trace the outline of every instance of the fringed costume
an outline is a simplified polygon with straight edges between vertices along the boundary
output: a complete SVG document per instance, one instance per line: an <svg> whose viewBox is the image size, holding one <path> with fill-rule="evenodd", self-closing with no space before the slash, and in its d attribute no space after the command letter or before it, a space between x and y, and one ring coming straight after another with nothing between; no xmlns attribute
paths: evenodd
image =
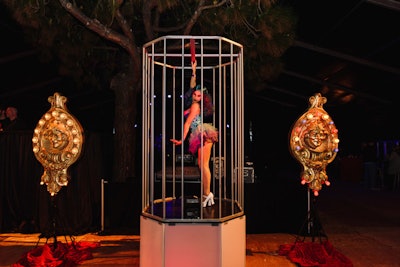
<svg viewBox="0 0 400 267"><path fill-rule="evenodd" d="M214 142L212 143L218 142L218 131L212 124L208 123L202 123L201 115L197 115L191 124L191 132L189 140L189 152L193 154L196 154L198 150L202 145L203 144L207 142Z"/></svg>

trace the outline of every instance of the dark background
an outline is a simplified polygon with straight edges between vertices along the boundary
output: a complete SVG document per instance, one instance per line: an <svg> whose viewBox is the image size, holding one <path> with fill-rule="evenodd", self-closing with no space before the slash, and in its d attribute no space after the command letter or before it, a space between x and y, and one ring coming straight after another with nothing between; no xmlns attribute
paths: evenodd
<svg viewBox="0 0 400 267"><path fill-rule="evenodd" d="M292 0L281 2L295 8L299 18L295 45L287 50L283 57L285 64L284 70L278 78L264 84L265 91L253 92L250 88L246 88L246 117L258 129L268 129L267 134L271 133L270 127L275 125L274 130L287 132L293 122L308 106L308 98L318 92L328 99L325 108L335 121L340 132L342 150L365 140L398 139L399 126L398 119L397 90L400 84L399 52L400 48L400 2L395 0L301 1ZM114 97L111 91L94 91L89 88L79 91L74 86L71 81L57 74L57 62L43 64L35 50L23 41L22 31L9 17L5 8L0 9L0 33L3 38L0 53L1 82L0 87L0 106L17 106L22 117L33 127L41 116L49 107L47 97L59 92L68 98L67 106L87 130L111 132L113 127L114 105Z"/></svg>
<svg viewBox="0 0 400 267"><path fill-rule="evenodd" d="M400 126L399 120L398 91L400 84L400 15L400 2L392 0L347 1L283 1L294 6L300 16L295 45L282 56L286 67L276 80L265 83L265 90L260 93L245 89L245 115L247 130L252 132L252 141L246 140L246 157L255 164L256 184L246 184L246 212L249 232L287 231L296 232L304 217L306 189L299 184L300 167L290 155L287 143L291 126L308 107L308 98L318 92L327 97L327 102L324 107L334 120L339 132L340 141L338 158L331 164L328 174L332 180L343 178L339 175L340 159L360 155L361 143L372 141L376 144L392 143L398 141ZM2 45L0 51L0 105L18 107L21 116L33 129L40 118L51 106L46 99L57 91L68 98L67 107L83 126L88 139L86 152L72 169L73 178L69 186L61 190L59 198L61 211L71 213L63 214L74 231L99 230L100 178L110 179L111 148L114 111L114 97L111 91L94 92L89 88L83 91L76 90L69 80L58 75L56 62L46 64L42 63L35 50L23 41L22 31L9 18L5 9L0 7L0 33L2 37ZM39 183L42 171L31 150L32 131L17 135L2 135L1 154L1 180L0 231L17 230L21 228L21 223L32 218L42 231L48 221L48 192ZM136 214L138 200L132 199L138 186L129 186L138 181L133 179L125 184L110 183L107 188L108 203L107 227L114 229L138 225ZM357 165L353 179L357 181L361 171ZM83 210L86 214L84 218L78 217ZM26 155L25 159L20 159L15 155ZM260 218L260 211L267 215ZM7 168L16 164L18 168ZM21 146L12 146L18 142Z"/></svg>

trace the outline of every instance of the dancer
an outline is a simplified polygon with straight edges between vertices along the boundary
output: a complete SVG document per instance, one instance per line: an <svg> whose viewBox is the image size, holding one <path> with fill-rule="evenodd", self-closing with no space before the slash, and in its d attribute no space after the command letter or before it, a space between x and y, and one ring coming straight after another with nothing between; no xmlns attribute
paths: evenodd
<svg viewBox="0 0 400 267"><path fill-rule="evenodd" d="M213 115L213 106L211 98L206 89L196 85L196 73L197 61L195 60L191 62L192 66L192 75L190 83L190 97L192 101L189 108L184 111L184 115L186 118L183 128L183 136L181 140L171 139L171 142L175 145L181 145L186 138L190 129L191 133L189 139L189 152L195 155L197 152L198 165L203 176L203 198L202 203L203 207L214 205L214 196L210 189L211 183L211 173L209 163L212 147L215 142L218 142L218 131L215 127L208 123L202 123L202 117ZM200 110L202 106L204 110Z"/></svg>

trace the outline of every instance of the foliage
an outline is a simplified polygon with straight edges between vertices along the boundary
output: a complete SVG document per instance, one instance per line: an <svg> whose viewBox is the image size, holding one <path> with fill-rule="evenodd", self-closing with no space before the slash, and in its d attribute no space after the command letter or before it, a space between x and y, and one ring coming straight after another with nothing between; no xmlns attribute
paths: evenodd
<svg viewBox="0 0 400 267"><path fill-rule="evenodd" d="M286 7L271 5L268 0L257 5L257 1L239 1L231 1L229 7L212 10L208 10L200 17L199 22L202 34L225 36L244 45L244 53L246 62L245 73L246 80L254 83L247 86L248 90L262 90L262 83L277 77L283 68L283 64L280 58L293 42L295 37L296 17L291 9Z"/></svg>
<svg viewBox="0 0 400 267"><path fill-rule="evenodd" d="M114 176L118 182L135 175L135 140L137 134L132 124L137 120L136 116L140 109L137 99L141 90L141 61L140 48L144 43L164 35L219 35L243 44L244 48L246 89L263 90L263 83L277 76L283 66L280 58L293 41L296 19L291 9L280 5L274 0L111 0L76 0L72 2L67 0L50 1L46 0L2 0L8 7L16 21L24 27L27 38L40 51L42 60L59 60L59 74L74 78L78 88L103 89L113 89L115 98L115 141Z"/></svg>
<svg viewBox="0 0 400 267"><path fill-rule="evenodd" d="M291 9L277 4L273 1L259 0L244 1L240 0L222 1L194 1L161 0L151 1L155 7L151 9L152 38L168 34L181 34L195 12L202 12L190 34L224 36L244 44L246 65L246 80L261 83L275 78L280 72L283 66L280 58L293 41L296 22L296 17ZM41 60L48 61L56 59L60 62L59 74L72 77L80 87L101 88L107 87L113 75L118 72L119 63L126 54L121 47L88 30L64 10L58 1L19 1L5 0L17 22L24 26L27 39L41 51ZM115 12L119 9L130 24L135 36L136 46L140 47L149 39L144 31L143 1L106 1L102 0L90 1L76 0L76 4L88 17L96 19L109 28L121 32L115 20ZM205 2L204 9L198 9L201 2ZM259 88L254 85L247 88Z"/></svg>
<svg viewBox="0 0 400 267"><path fill-rule="evenodd" d="M100 89L109 88L109 83L112 76L117 70L120 53L120 48L114 44L101 38L96 34L80 24L66 12L57 1L5 1L11 10L16 21L22 26L27 41L37 49L40 54L39 59L44 62L58 61L58 71L60 75L70 77L75 81L75 85L80 88L95 88ZM103 23L112 24L112 15L108 11L104 12L106 7L93 6L92 13L109 15L102 17Z"/></svg>

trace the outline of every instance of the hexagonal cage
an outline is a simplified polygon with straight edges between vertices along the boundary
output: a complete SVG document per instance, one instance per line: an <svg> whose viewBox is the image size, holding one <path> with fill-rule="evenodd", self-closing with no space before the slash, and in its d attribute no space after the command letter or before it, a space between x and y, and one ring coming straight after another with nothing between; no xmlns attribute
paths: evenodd
<svg viewBox="0 0 400 267"><path fill-rule="evenodd" d="M166 223L209 222L222 222L244 215L244 202L244 115L243 46L224 37L212 36L165 36L154 40L143 46L143 98L142 175L142 216ZM214 108L213 115L206 121L218 129L218 142L213 145L211 154L210 167L212 175L211 190L215 196L215 204L209 207L202 208L203 187L202 189L203 175L198 166L197 156L188 152L188 145L186 141L180 146L173 145L169 139L179 139L183 136L184 111L187 107L185 101L185 95L189 90L192 71L191 62L195 57L197 61L197 84L206 89L212 97Z"/></svg>

